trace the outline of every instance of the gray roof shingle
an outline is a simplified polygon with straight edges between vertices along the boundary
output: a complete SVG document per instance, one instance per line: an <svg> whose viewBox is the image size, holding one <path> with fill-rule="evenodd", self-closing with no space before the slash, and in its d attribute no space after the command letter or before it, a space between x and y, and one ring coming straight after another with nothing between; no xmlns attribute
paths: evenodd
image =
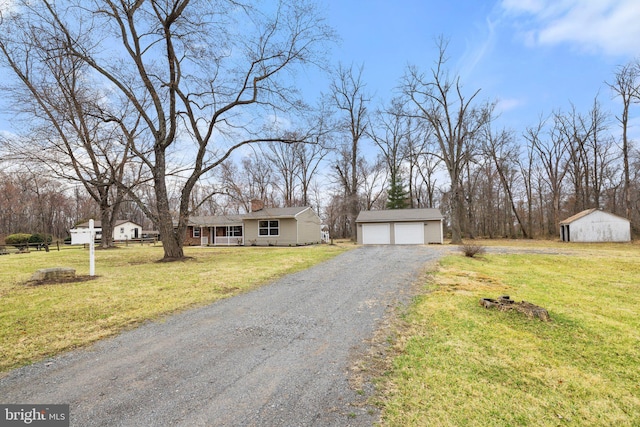
<svg viewBox="0 0 640 427"><path fill-rule="evenodd" d="M378 222L401 221L413 221L436 220L441 220L443 217L439 209L431 208L425 208L421 209L403 209L383 210L361 211L356 220L356 222Z"/></svg>
<svg viewBox="0 0 640 427"><path fill-rule="evenodd" d="M308 207L290 207L286 208L264 208L258 211L243 214L235 215L198 216L190 217L188 226L204 227L231 225L241 225L244 220L273 219L294 218L299 214L310 208Z"/></svg>
<svg viewBox="0 0 640 427"><path fill-rule="evenodd" d="M288 207L286 208L264 208L258 211L248 213L244 215L244 219L258 219L281 218L295 218L299 214L304 211L311 208L307 207Z"/></svg>

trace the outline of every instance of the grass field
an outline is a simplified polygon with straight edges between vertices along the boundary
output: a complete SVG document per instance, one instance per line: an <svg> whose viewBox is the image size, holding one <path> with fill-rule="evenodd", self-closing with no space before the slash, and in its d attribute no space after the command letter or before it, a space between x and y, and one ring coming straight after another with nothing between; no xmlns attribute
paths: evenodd
<svg viewBox="0 0 640 427"><path fill-rule="evenodd" d="M392 340L394 356L386 362L387 371L378 381L384 426L640 426L640 245L569 245L552 242L484 241L489 253L475 259L452 254L441 261L438 270L424 278L424 291L398 323ZM279 276L306 268L345 251L345 246L320 246L293 248L184 248L189 261L157 264L162 255L162 247L130 247L96 252L96 279L84 282L30 286L24 284L36 269L61 266L77 268L77 275L88 275L88 251L74 248L59 252L35 252L0 257L0 372L90 343L152 319L250 290ZM517 301L526 300L546 308L554 321L547 323L528 319L518 313L486 310L477 303L482 296L494 298L507 294Z"/></svg>
<svg viewBox="0 0 640 427"><path fill-rule="evenodd" d="M417 298L399 325L394 345L395 355L380 382L384 426L640 426L640 245L571 245L548 242L529 242L524 249L540 251L526 254L494 253L495 247L480 258L468 258L454 254L443 259L438 270L425 280L424 294ZM553 321L548 323L526 318L520 313L488 310L478 305L481 297L496 297L509 294L516 301L525 300L546 308ZM523 242L505 242L509 246L523 246ZM483 242L494 247L497 242Z"/></svg>
<svg viewBox="0 0 640 427"><path fill-rule="evenodd" d="M44 358L75 347L82 346L119 332L146 320L153 319L191 307L203 305L225 297L241 293L288 273L301 270L332 257L346 250L344 246L322 245L316 246L285 248L266 247L212 248L187 247L184 252L190 259L181 262L157 263L164 256L160 246L135 246L96 251L96 279L83 282L29 286L24 284L37 269L53 267L73 267L79 276L89 275L89 251L77 248L49 252L39 251L0 256L0 372Z"/></svg>

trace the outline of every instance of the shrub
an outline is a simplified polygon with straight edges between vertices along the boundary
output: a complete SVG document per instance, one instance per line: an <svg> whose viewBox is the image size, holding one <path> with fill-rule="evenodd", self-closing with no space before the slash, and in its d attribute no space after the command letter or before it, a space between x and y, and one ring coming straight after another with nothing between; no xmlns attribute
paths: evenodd
<svg viewBox="0 0 640 427"><path fill-rule="evenodd" d="M477 255L481 255L485 253L486 251L485 247L482 246L478 244L467 244L469 243L461 245L461 250L466 257L470 257L472 258L476 256Z"/></svg>
<svg viewBox="0 0 640 427"><path fill-rule="evenodd" d="M5 243L8 245L15 245L13 246L27 244L32 235L27 233L16 233L10 235L5 238Z"/></svg>
<svg viewBox="0 0 640 427"><path fill-rule="evenodd" d="M52 241L52 236L50 235L38 233L33 233L28 240L29 243L51 243Z"/></svg>

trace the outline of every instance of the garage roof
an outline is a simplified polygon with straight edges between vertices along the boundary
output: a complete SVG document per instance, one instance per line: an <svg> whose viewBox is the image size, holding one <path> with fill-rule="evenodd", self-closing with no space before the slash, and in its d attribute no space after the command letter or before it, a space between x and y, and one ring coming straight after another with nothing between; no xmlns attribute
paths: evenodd
<svg viewBox="0 0 640 427"><path fill-rule="evenodd" d="M593 209L588 209L580 212L560 222L560 225L566 225L576 221L597 211L600 211L605 214L625 221L630 222L627 218L624 218L616 215L609 212L603 211L597 208L591 208Z"/></svg>
<svg viewBox="0 0 640 427"><path fill-rule="evenodd" d="M439 209L395 209L393 210L361 211L356 220L357 223L370 222L382 222L415 221L438 220L444 219Z"/></svg>

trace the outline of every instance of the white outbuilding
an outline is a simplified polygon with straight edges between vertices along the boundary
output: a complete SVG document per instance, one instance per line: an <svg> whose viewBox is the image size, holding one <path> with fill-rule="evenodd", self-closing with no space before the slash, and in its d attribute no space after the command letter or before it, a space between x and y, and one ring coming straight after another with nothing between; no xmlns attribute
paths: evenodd
<svg viewBox="0 0 640 427"><path fill-rule="evenodd" d="M562 241L567 242L629 242L631 239L631 225L628 219L595 208L583 211L560 222L560 236Z"/></svg>
<svg viewBox="0 0 640 427"><path fill-rule="evenodd" d="M359 244L418 244L443 243L443 217L438 209L397 209L393 210L361 211L356 220L357 230L357 240Z"/></svg>
<svg viewBox="0 0 640 427"><path fill-rule="evenodd" d="M142 226L128 220L115 220L112 236L114 241L124 241L134 239L138 239L142 237ZM100 220L94 220L95 234L96 232L95 239L102 239L102 226ZM89 221L78 224L75 229L69 230L73 233L77 233L89 227Z"/></svg>

